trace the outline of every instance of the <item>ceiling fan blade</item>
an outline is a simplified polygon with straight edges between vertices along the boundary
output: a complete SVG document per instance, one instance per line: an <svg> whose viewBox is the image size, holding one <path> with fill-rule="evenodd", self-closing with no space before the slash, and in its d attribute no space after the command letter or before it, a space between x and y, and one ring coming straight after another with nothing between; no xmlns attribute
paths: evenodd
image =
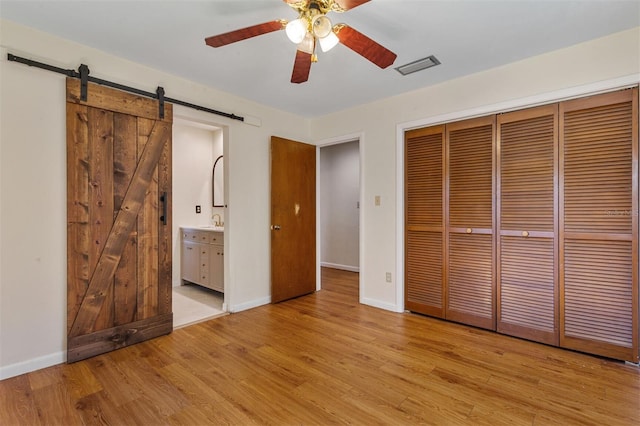
<svg viewBox="0 0 640 426"><path fill-rule="evenodd" d="M335 0L335 3L338 4L340 10L345 11L352 9L366 3L370 1L371 0Z"/></svg>
<svg viewBox="0 0 640 426"><path fill-rule="evenodd" d="M297 50L291 80L292 83L297 83L297 84L305 82L308 80L311 66L312 62L312 55L303 51Z"/></svg>
<svg viewBox="0 0 640 426"><path fill-rule="evenodd" d="M340 24L341 28L336 33L341 43L380 67L381 68L386 68L394 63L397 55L358 31L344 24Z"/></svg>
<svg viewBox="0 0 640 426"><path fill-rule="evenodd" d="M219 47L257 36L284 29L286 23L280 20L276 20L240 29L217 35L205 38L205 43L212 47Z"/></svg>

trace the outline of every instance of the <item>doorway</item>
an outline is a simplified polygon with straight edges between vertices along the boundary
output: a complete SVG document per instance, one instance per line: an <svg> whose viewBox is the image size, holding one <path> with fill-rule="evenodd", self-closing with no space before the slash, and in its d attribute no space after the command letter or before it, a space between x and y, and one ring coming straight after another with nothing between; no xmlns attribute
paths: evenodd
<svg viewBox="0 0 640 426"><path fill-rule="evenodd" d="M320 248L319 252L321 272L320 276L321 288L325 283L321 281L328 276L341 275L359 274L360 268L360 146L359 139L355 138L328 145L321 146L319 150L319 223L320 234L319 241ZM347 281L359 283L359 276Z"/></svg>
<svg viewBox="0 0 640 426"><path fill-rule="evenodd" d="M214 207L212 174L214 164L223 155L225 134L222 128L183 118L176 118L173 130L173 147L172 158L174 171L173 180L173 221L172 225L173 245L173 266L172 285L174 329L182 327L226 314L225 292L219 292L198 284L183 280L184 276L182 269L182 236L184 227L201 229L209 233L214 222L222 223L225 234L227 230L224 226L226 210L223 203ZM228 241L226 237L222 239Z"/></svg>

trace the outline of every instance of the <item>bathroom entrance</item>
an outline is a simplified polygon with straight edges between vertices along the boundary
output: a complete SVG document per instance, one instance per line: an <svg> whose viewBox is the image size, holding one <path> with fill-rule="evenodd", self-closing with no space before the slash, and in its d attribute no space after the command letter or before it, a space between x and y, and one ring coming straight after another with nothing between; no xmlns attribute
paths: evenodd
<svg viewBox="0 0 640 426"><path fill-rule="evenodd" d="M224 245L226 240L224 191L225 185L224 129L211 124L206 124L183 118L176 118L173 129L173 233L173 270L172 281L174 328L178 328L218 316L226 313L224 281Z"/></svg>

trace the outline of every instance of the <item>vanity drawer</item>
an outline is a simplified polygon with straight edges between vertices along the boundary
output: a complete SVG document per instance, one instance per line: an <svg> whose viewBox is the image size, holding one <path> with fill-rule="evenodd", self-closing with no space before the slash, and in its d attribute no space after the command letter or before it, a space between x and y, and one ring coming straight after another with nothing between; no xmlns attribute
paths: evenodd
<svg viewBox="0 0 640 426"><path fill-rule="evenodd" d="M183 241L189 241L205 243L209 243L210 239L209 232L205 231L201 231L195 230L183 229L182 235Z"/></svg>
<svg viewBox="0 0 640 426"><path fill-rule="evenodd" d="M208 232L209 236L208 241L211 244L222 245L224 241L224 234L221 232Z"/></svg>

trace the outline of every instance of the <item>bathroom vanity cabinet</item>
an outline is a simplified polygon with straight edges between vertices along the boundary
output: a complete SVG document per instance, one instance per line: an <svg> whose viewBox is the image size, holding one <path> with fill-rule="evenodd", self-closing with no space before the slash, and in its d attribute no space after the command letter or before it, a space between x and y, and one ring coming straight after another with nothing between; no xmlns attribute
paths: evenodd
<svg viewBox="0 0 640 426"><path fill-rule="evenodd" d="M224 233L216 230L204 228L192 227L194 228L182 227L181 232L182 239L181 250L181 280L197 284L224 293Z"/></svg>

